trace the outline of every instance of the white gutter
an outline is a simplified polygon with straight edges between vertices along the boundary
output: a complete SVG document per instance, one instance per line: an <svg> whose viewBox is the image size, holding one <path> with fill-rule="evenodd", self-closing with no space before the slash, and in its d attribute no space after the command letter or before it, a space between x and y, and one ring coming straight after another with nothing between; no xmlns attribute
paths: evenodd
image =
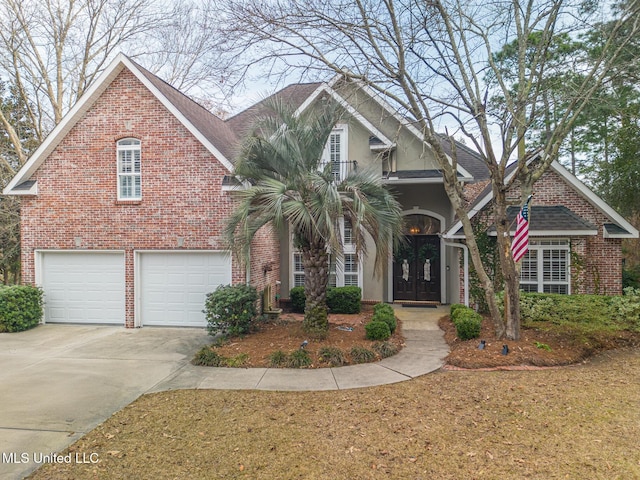
<svg viewBox="0 0 640 480"><path fill-rule="evenodd" d="M469 277L468 248L465 244L447 241L443 239L444 241L444 245L449 247L460 248L463 250L463 255L464 289L464 302L465 306L469 307Z"/></svg>

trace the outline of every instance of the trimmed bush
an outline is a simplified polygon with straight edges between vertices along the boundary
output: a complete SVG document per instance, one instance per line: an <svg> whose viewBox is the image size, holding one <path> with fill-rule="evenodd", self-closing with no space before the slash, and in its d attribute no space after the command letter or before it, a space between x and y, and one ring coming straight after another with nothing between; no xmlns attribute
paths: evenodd
<svg viewBox="0 0 640 480"><path fill-rule="evenodd" d="M360 287L354 286L341 287L331 288L327 290L327 306L332 313L351 314L359 313L361 310L361 301L362 295Z"/></svg>
<svg viewBox="0 0 640 480"><path fill-rule="evenodd" d="M312 361L309 353L305 350L300 349L295 351L288 355L287 360L287 366L290 368L303 368L311 365Z"/></svg>
<svg viewBox="0 0 640 480"><path fill-rule="evenodd" d="M394 310L392 306L390 304L384 303L378 303L373 306L373 309L374 315L383 312L388 312L394 314Z"/></svg>
<svg viewBox="0 0 640 480"><path fill-rule="evenodd" d="M398 347L394 344L385 340L384 342L377 343L372 347L378 355L382 358L387 358L394 355L398 352Z"/></svg>
<svg viewBox="0 0 640 480"><path fill-rule="evenodd" d="M296 313L304 313L306 298L305 294L304 287L300 286L301 287L295 287L290 290L290 299L292 311Z"/></svg>
<svg viewBox="0 0 640 480"><path fill-rule="evenodd" d="M389 326L386 322L382 321L372 321L365 325L366 338L370 340L387 340L391 336L391 332Z"/></svg>
<svg viewBox="0 0 640 480"><path fill-rule="evenodd" d="M18 332L30 329L36 326L42 320L43 314L43 293L40 288L26 285L0 286L0 332Z"/></svg>
<svg viewBox="0 0 640 480"><path fill-rule="evenodd" d="M455 312L459 309L469 308L462 304L451 304L450 307L450 317L453 318L455 314Z"/></svg>
<svg viewBox="0 0 640 480"><path fill-rule="evenodd" d="M329 364L331 367L335 367L342 366L348 363L346 358L343 352L339 348L330 346L320 348L318 354L322 361Z"/></svg>
<svg viewBox="0 0 640 480"><path fill-rule="evenodd" d="M238 285L221 285L213 292L207 294L204 311L208 324L209 334L214 335L221 333L228 335L242 335L250 332L257 317L256 303L258 299L256 288L243 284Z"/></svg>
<svg viewBox="0 0 640 480"><path fill-rule="evenodd" d="M471 314L462 315L455 321L456 333L459 339L464 341L480 337L482 317L475 312Z"/></svg>
<svg viewBox="0 0 640 480"><path fill-rule="evenodd" d="M391 334L393 334L397 327L397 321L395 316L395 312L392 311L390 312L386 310L380 310L374 314L371 321L381 321L386 323L389 327Z"/></svg>
<svg viewBox="0 0 640 480"><path fill-rule="evenodd" d="M481 329L482 320L482 316L470 308L463 306L452 309L451 319L456 328L456 333L459 339L464 341L479 337Z"/></svg>
<svg viewBox="0 0 640 480"><path fill-rule="evenodd" d="M367 348L359 346L353 346L350 352L351 357L354 363L358 364L371 362L375 360L375 353Z"/></svg>

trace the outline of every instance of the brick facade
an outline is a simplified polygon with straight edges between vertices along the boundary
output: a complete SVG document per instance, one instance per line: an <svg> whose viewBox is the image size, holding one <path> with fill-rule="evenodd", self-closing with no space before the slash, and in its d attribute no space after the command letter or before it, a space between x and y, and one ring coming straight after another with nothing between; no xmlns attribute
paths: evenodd
<svg viewBox="0 0 640 480"><path fill-rule="evenodd" d="M32 178L38 181L38 197L24 197L21 208L22 270L24 283L35 283L34 250L39 249L117 250L125 252L126 302L126 327L134 326L134 250L227 250L220 236L224 220L233 207L233 194L222 190L223 177L228 171L160 102L129 70L124 69L43 163ZM141 145L142 200L133 202L117 200L116 141L129 137L140 139ZM258 236L260 264L251 266L251 278L256 279L259 287L279 276L278 244L266 231ZM246 280L246 269L234 258L232 262L232 281L237 284ZM254 270L266 263L273 263L273 269L265 274Z"/></svg>
<svg viewBox="0 0 640 480"><path fill-rule="evenodd" d="M575 294L597 294L616 295L622 293L622 258L621 239L604 238L603 224L612 222L601 210L595 207L581 195L557 173L549 169L534 186L534 197L531 205L563 205L588 222L596 226L598 230L597 235L569 237L572 256L571 277L571 292ZM508 192L507 199L516 203L520 201L520 190L517 186ZM461 302L463 298L462 271L461 273ZM556 238L568 238L565 234ZM543 238L554 238L546 236Z"/></svg>

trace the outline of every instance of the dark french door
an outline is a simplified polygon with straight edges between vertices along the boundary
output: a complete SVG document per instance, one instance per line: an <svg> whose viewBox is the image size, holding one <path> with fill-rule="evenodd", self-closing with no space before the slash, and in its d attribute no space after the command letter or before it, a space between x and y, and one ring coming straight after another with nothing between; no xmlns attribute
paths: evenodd
<svg viewBox="0 0 640 480"><path fill-rule="evenodd" d="M406 243L400 247L394 258L394 300L419 301L440 301L440 290L441 286L440 271L440 238L436 235L410 235L405 237Z"/></svg>

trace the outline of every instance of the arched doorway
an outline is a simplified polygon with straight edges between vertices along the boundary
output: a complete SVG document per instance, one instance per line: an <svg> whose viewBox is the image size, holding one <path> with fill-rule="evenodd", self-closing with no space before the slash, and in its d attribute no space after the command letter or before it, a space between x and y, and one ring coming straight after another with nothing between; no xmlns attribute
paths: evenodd
<svg viewBox="0 0 640 480"><path fill-rule="evenodd" d="M395 253L393 270L394 280L394 300L417 301L441 301L441 273L440 266L441 258L440 239L437 235L440 231L440 220L431 216L422 214L412 214L404 216L404 242Z"/></svg>

